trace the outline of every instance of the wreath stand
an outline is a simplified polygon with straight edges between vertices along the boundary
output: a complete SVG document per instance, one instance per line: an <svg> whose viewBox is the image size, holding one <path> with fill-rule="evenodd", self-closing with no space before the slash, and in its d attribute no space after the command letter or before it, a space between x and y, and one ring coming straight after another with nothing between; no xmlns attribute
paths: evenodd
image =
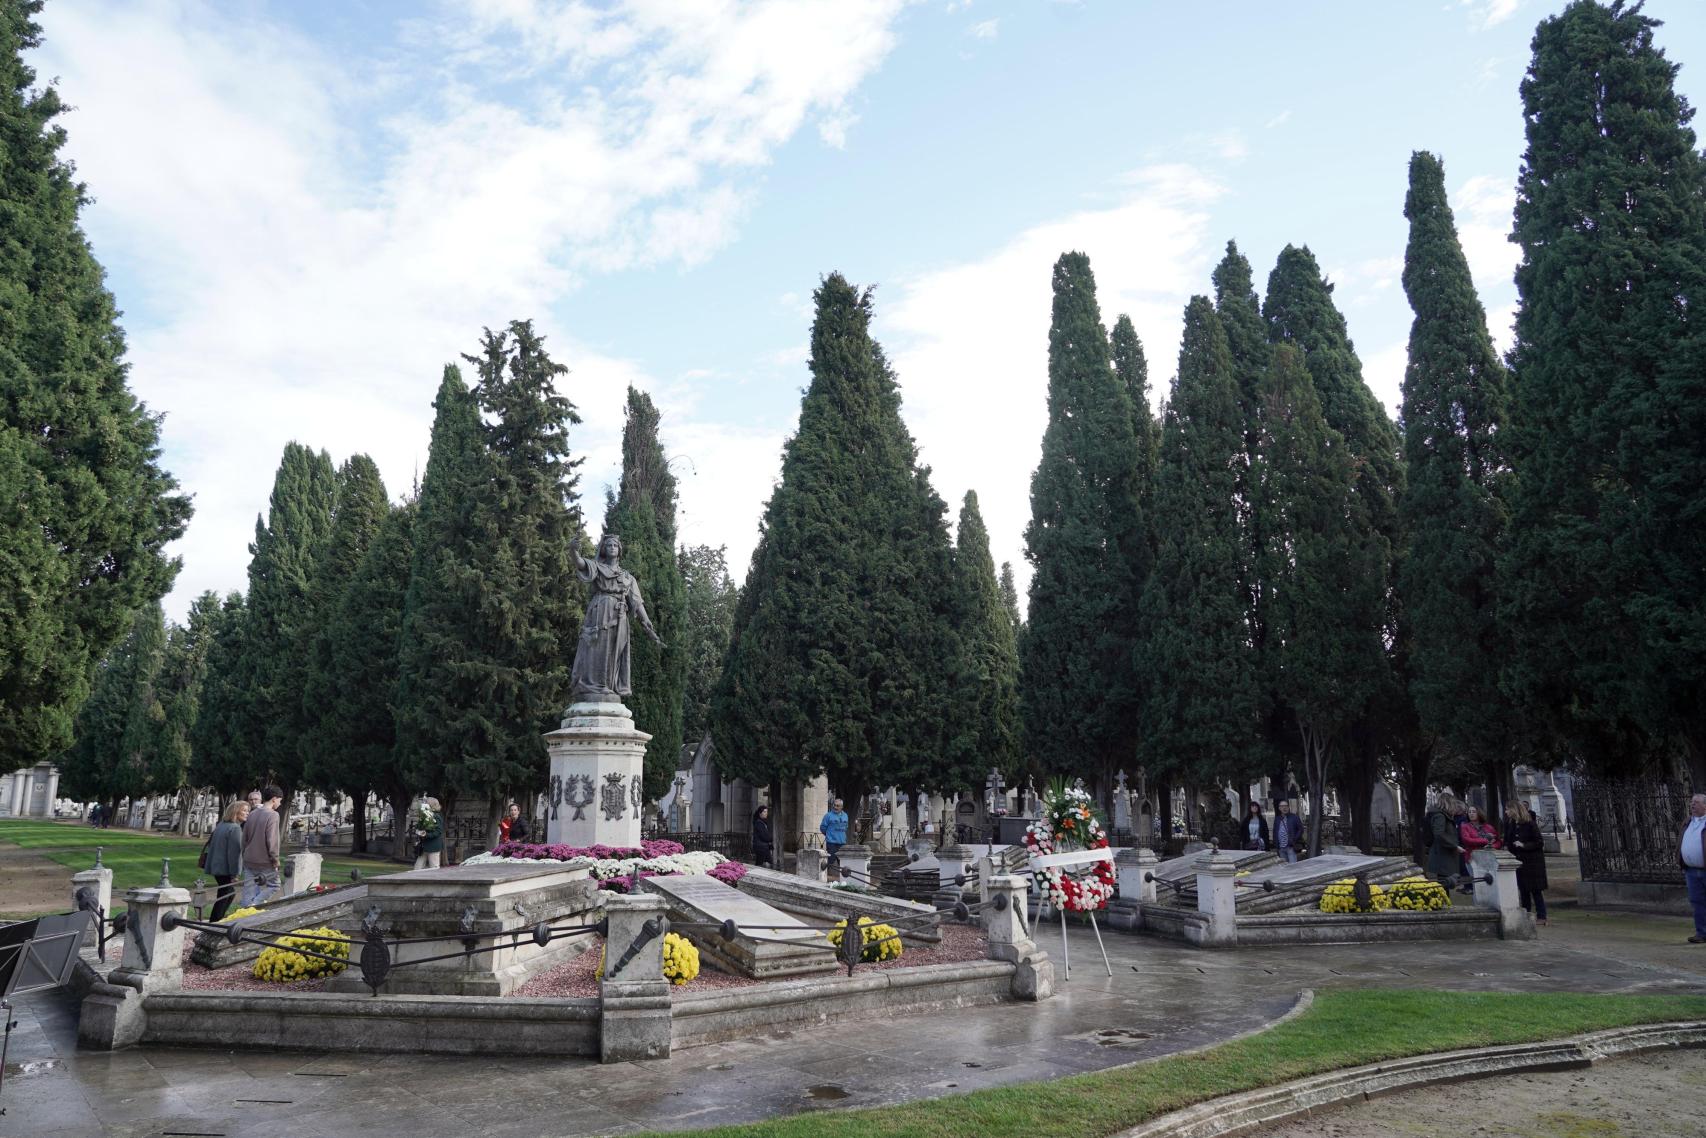
<svg viewBox="0 0 1706 1138"><path fill-rule="evenodd" d="M1106 847L1033 856L1029 863L1032 874L1052 867L1065 873L1076 867L1087 867L1097 862L1113 862L1113 849ZM1096 919L1094 909L1084 909L1097 940L1108 978L1113 978L1113 973ZM1070 964L1064 906L1058 910L1062 937L1063 980L1070 980ZM1054 907L1045 898L1044 903Z"/></svg>

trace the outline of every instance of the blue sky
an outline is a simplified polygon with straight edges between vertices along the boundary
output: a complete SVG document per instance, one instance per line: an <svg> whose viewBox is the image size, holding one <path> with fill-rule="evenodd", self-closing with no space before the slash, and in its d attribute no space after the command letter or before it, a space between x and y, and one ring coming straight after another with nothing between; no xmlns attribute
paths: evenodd
<svg viewBox="0 0 1706 1138"><path fill-rule="evenodd" d="M96 200L83 219L126 317L134 390L166 417L165 461L197 499L172 616L199 590L243 588L248 543L285 441L375 456L395 497L425 464L432 396L442 364L473 348L482 326L533 316L571 372L563 386L587 420L574 434L592 526L616 467L625 384L652 392L683 481L683 540L724 545L741 574L804 386L811 289L828 270L877 287L877 329L899 371L908 420L947 500L978 489L996 556L1025 573L1020 537L1044 422L1049 265L1064 249L1084 249L1097 272L1105 320L1130 311L1144 340L1158 401L1174 372L1181 309L1234 237L1263 281L1281 246L1308 243L1335 283L1370 384L1395 414L1410 315L1400 287L1406 161L1415 148L1438 152L1495 338L1507 343L1516 250L1505 241L1523 138L1517 90L1535 23L1562 5L1534 0L1435 0L1413 3L857 2L557 4L536 0L389 3L55 0L34 63L73 106L68 149ZM1692 103L1706 96L1693 65L1706 66L1706 6L1650 0Z"/></svg>

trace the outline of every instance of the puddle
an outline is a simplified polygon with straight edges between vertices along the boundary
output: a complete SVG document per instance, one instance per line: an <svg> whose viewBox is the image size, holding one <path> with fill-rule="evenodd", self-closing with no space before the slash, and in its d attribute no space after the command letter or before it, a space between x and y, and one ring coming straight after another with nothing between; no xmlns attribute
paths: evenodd
<svg viewBox="0 0 1706 1138"><path fill-rule="evenodd" d="M1098 1045L1112 1047L1134 1046L1153 1037L1150 1033L1128 1029L1110 1029L1097 1030L1092 1037Z"/></svg>
<svg viewBox="0 0 1706 1138"><path fill-rule="evenodd" d="M963 1063L962 1065L967 1068L977 1069L983 1066L981 1063L968 1061Z"/></svg>
<svg viewBox="0 0 1706 1138"><path fill-rule="evenodd" d="M807 1087L805 1091L806 1097L818 1101L833 1101L849 1098L851 1093L841 1086L832 1084L822 1084Z"/></svg>
<svg viewBox="0 0 1706 1138"><path fill-rule="evenodd" d="M61 1061L57 1059L40 1059L7 1064L5 1070L6 1076L26 1076L41 1073L55 1069L61 1065Z"/></svg>
<svg viewBox="0 0 1706 1138"><path fill-rule="evenodd" d="M732 1063L719 1063L710 1066L706 1069L713 1071L723 1071L732 1070L734 1066Z"/></svg>

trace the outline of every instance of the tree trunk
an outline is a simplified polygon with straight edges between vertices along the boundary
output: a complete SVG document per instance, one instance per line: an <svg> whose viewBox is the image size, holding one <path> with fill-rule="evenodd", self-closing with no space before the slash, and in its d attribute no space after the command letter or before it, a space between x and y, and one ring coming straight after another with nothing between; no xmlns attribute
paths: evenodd
<svg viewBox="0 0 1706 1138"><path fill-rule="evenodd" d="M1432 753L1432 745L1419 745L1411 750L1406 772L1405 791L1406 820L1409 826L1412 854L1417 864L1422 865L1426 863L1427 848L1421 834L1421 821L1426 815L1428 805L1426 799Z"/></svg>
<svg viewBox="0 0 1706 1138"><path fill-rule="evenodd" d="M1331 736L1299 718L1299 727L1303 738L1306 775L1309 784L1307 790L1310 806L1310 815L1307 833L1308 857L1319 856L1322 823L1325 806L1325 782L1331 754Z"/></svg>
<svg viewBox="0 0 1706 1138"><path fill-rule="evenodd" d="M186 786L179 789L179 811L180 815L177 830L178 837L189 838L191 834L190 824L194 810L194 804L197 797L197 791L193 788Z"/></svg>
<svg viewBox="0 0 1706 1138"><path fill-rule="evenodd" d="M351 855L365 854L367 850L367 826L366 811L368 792L364 790L351 796L352 805L351 818L352 829L351 844Z"/></svg>
<svg viewBox="0 0 1706 1138"><path fill-rule="evenodd" d="M392 861L409 862L413 860L413 841L408 814L409 805L413 798L411 791L393 791L390 802L393 812L393 845L391 856Z"/></svg>

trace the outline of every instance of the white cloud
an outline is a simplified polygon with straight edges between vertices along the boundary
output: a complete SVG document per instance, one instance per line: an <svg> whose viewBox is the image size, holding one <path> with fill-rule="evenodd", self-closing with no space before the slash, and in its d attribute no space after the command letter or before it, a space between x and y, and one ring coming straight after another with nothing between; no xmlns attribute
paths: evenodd
<svg viewBox="0 0 1706 1138"><path fill-rule="evenodd" d="M1210 239L1207 207L1225 191L1217 182L1193 167L1174 165L1134 171L1122 180L1129 190L1120 204L1037 224L977 261L937 269L897 283L898 298L877 306L878 331L895 361L909 423L939 491L956 511L967 488L978 492L996 561L1012 560L1022 589L1030 577L1022 552L1022 530L1029 516L1029 480L1038 460L1046 419L1047 351L1052 265L1063 252L1080 249L1091 257L1104 324L1110 325L1122 311L1132 316L1148 357L1152 392L1164 393L1175 370L1183 307L1191 293L1204 291L1219 245Z"/></svg>
<svg viewBox="0 0 1706 1138"><path fill-rule="evenodd" d="M981 39L993 39L998 37L999 33L1000 18L994 18L974 24L969 30L969 34L974 38Z"/></svg>
<svg viewBox="0 0 1706 1138"><path fill-rule="evenodd" d="M666 389L631 363L585 352L575 329L545 315L553 302L593 275L660 263L695 265L733 241L751 204L752 177L800 127L814 123L832 144L852 122L845 101L892 49L898 0L871 4L765 2L743 5L469 3L410 29L400 59L379 64L337 57L250 10L196 1L110 2L50 6L36 63L75 107L67 152L98 196L84 216L100 254L127 269L132 388L154 408L167 410L165 463L197 498L172 611L201 589L242 587L255 512L264 510L279 451L291 438L329 449L338 461L357 449L371 452L397 495L425 465L432 395L443 364L474 345L480 327L534 312L571 375L564 387L587 421L572 444L589 455L582 491L593 525L602 511L597 470L613 464L624 383ZM731 484L761 484L775 466L779 435L706 426L672 396L671 439L700 451ZM350 124L373 122L407 81L431 92L366 135ZM721 506L683 481L684 511L711 520ZM753 530L749 504L739 522L717 531L735 537ZM488 89L488 75L528 80Z"/></svg>
<svg viewBox="0 0 1706 1138"><path fill-rule="evenodd" d="M1472 27L1479 31L1489 29L1510 19L1522 5L1522 0L1460 0L1460 6L1470 10L1470 18Z"/></svg>
<svg viewBox="0 0 1706 1138"><path fill-rule="evenodd" d="M1515 313L1513 274L1521 259L1520 247L1508 240L1515 200L1515 186L1510 177L1479 175L1465 181L1454 196L1453 205L1460 240L1478 292L1488 309L1489 331L1501 352L1511 345L1511 328Z"/></svg>
<svg viewBox="0 0 1706 1138"><path fill-rule="evenodd" d="M1362 357L1364 380L1384 406L1389 416L1397 418L1402 402L1402 382L1407 363L1407 338L1387 346Z"/></svg>
<svg viewBox="0 0 1706 1138"><path fill-rule="evenodd" d="M1366 306L1378 302L1382 296L1400 282L1404 264L1402 255L1366 259L1341 267L1329 267L1326 276L1334 284L1336 298L1342 308Z"/></svg>
<svg viewBox="0 0 1706 1138"><path fill-rule="evenodd" d="M1292 116L1292 111L1286 108L1268 120L1265 125L1265 128L1270 129L1276 128L1283 125L1289 121Z"/></svg>

